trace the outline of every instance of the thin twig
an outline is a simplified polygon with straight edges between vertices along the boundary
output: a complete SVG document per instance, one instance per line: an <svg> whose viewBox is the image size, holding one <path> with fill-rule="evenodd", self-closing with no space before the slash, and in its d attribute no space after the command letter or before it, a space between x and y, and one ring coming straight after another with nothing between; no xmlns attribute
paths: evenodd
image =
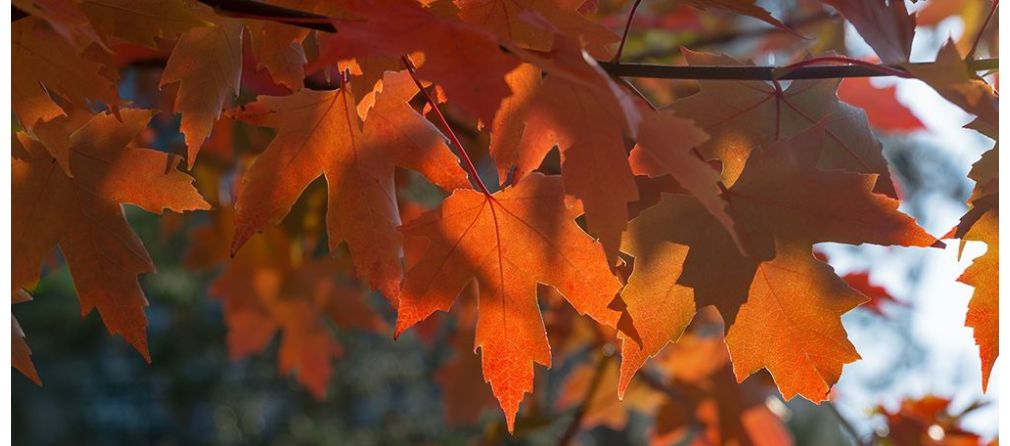
<svg viewBox="0 0 1010 446"><path fill-rule="evenodd" d="M584 394L580 404L574 413L573 418L560 438L559 437L558 446L566 446L571 443L581 426L582 421L589 409L595 397L596 392L600 386L605 370L613 356L602 353L590 382Z"/></svg>
<svg viewBox="0 0 1010 446"><path fill-rule="evenodd" d="M635 0L629 13L621 39L619 46L612 61L616 63L620 63L621 58L627 39L635 14L642 1L643 0Z"/></svg>
<svg viewBox="0 0 1010 446"><path fill-rule="evenodd" d="M834 415L838 420L843 429L853 440L856 445L867 446L870 444L863 440L854 426L850 423L848 419L843 416L831 400L824 403L824 404Z"/></svg>

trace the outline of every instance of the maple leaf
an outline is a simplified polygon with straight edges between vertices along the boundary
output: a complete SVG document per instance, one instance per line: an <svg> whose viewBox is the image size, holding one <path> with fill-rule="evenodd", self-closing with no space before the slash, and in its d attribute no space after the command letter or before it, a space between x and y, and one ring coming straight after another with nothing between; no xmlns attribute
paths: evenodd
<svg viewBox="0 0 1010 446"><path fill-rule="evenodd" d="M406 234L427 236L429 244L422 258L406 273L399 302L396 335L438 310L447 311L466 284L476 279L479 290L479 314L476 327L475 347L480 348L485 381L489 382L505 414L510 433L523 395L533 389L533 362L550 367L551 354L535 295L537 282L557 288L580 314L587 314L602 324L617 328L621 313L608 307L621 285L610 271L602 249L575 224L574 218L582 212L577 206L566 207L560 178L533 173L514 186L489 196L470 190L457 190L435 209L401 228Z"/></svg>
<svg viewBox="0 0 1010 446"><path fill-rule="evenodd" d="M948 40L939 51L933 64L906 64L905 69L930 86L946 99L968 112L973 114L986 124L995 128L998 124L998 96L988 84L972 71L965 60L961 58L953 41Z"/></svg>
<svg viewBox="0 0 1010 446"><path fill-rule="evenodd" d="M539 51L552 50L556 31L581 40L590 54L599 59L608 59L613 56L615 45L619 40L618 36L602 25L592 22L579 12L579 8L585 0L457 0L460 20L481 26L521 47ZM551 29L525 17L533 13L538 14L556 29Z"/></svg>
<svg viewBox="0 0 1010 446"><path fill-rule="evenodd" d="M999 322L998 275L998 208L987 212L962 236L962 240L984 241L988 247L986 253L975 259L958 280L974 287L975 291L970 302L965 324L973 329L976 343L979 347L982 365L983 389L987 388L989 377L999 352L998 326Z"/></svg>
<svg viewBox="0 0 1010 446"><path fill-rule="evenodd" d="M776 259L759 264L745 304L740 307L735 323L728 332L726 341L733 357L734 370L739 381L762 368L767 368L772 374L784 397L788 400L798 393L810 400L817 402L825 400L831 385L838 381L844 364L860 359L854 347L848 340L840 316L868 300L851 288L827 265L814 259L808 246L778 246Z"/></svg>
<svg viewBox="0 0 1010 446"><path fill-rule="evenodd" d="M483 28L441 17L412 0L394 0L381 2L370 0L360 0L347 6L349 17L335 17L332 22L339 32L325 37L319 58L322 62L335 64L349 57L373 61L398 61L401 56L420 51L424 56L416 71L418 78L442 86L449 101L472 113L484 122L491 122L501 100L511 94L503 76L519 64L516 58L500 50L498 39ZM376 66L382 69L391 69L388 65L379 62Z"/></svg>
<svg viewBox="0 0 1010 446"><path fill-rule="evenodd" d="M138 274L153 272L154 266L138 237L133 233L124 216L121 203L130 203L150 212L161 213L165 208L177 212L210 208L192 186L192 178L177 170L178 159L154 150L131 147L129 143L146 125L153 113L149 110L128 109L121 112L122 123L110 114L97 114L83 126L69 133L69 161L75 176L69 177L63 172L40 142L23 133L16 133L14 156L12 161L13 177L13 286L17 289L29 286L38 280L40 263L58 244L65 258L77 291L83 316L96 307L110 333L121 335L149 361L146 341L146 320L143 310L147 302L137 280ZM64 125L64 117L44 125Z"/></svg>
<svg viewBox="0 0 1010 446"><path fill-rule="evenodd" d="M784 90L763 82L707 80L699 81L700 92L676 102L670 106L677 116L690 119L710 135L710 139L698 147L705 157L718 159L724 164L723 181L730 187L740 174L752 149L795 134L822 120L826 122L827 139L821 157L819 167L879 175L874 191L896 198L896 193L880 143L871 132L864 112L839 101L835 93L840 79L794 80ZM740 66L740 62L728 57L684 50L684 56L691 65L713 65Z"/></svg>
<svg viewBox="0 0 1010 446"><path fill-rule="evenodd" d="M853 24L859 34L874 50L883 62L890 64L895 64L909 61L915 30L916 22L914 14L909 14L903 0L825 0L824 2L834 8Z"/></svg>
<svg viewBox="0 0 1010 446"><path fill-rule="evenodd" d="M281 221L307 186L321 175L325 175L329 190L327 225L331 252L343 241L347 241L358 274L391 300L399 294L401 237L396 228L400 223L393 183L394 166L399 165L417 170L445 189L468 187L468 182L440 133L407 103L418 91L405 72L387 74L362 127L349 84L336 91L300 91L284 97L260 96L256 101L231 112L233 116L256 125L279 129L275 138L245 174L238 191L236 225L232 248L234 253L258 230Z"/></svg>
<svg viewBox="0 0 1010 446"><path fill-rule="evenodd" d="M961 219L957 227L952 230L952 236L962 239L962 250L964 241L977 241L986 243L988 248L983 255L975 259L958 280L974 287L975 291L970 302L965 324L973 329L976 342L980 350L983 389L987 388L989 378L999 351L998 326L999 322L998 273L998 212L998 165L999 151L997 146L982 155L981 159L973 165L968 177L976 181L976 186L969 201L972 207Z"/></svg>
<svg viewBox="0 0 1010 446"><path fill-rule="evenodd" d="M187 162L190 170L194 165L198 151L208 137L223 108L229 100L238 95L241 76L243 22L236 20L221 18L214 20L212 26L193 29L182 35L167 62L160 81L159 87L179 83L174 108L182 115L180 130L184 134L187 147Z"/></svg>
<svg viewBox="0 0 1010 446"><path fill-rule="evenodd" d="M326 319L334 321L339 327L383 331L387 325L363 302L364 292L345 277L342 282L339 272L350 271L350 262L345 258L313 258L300 252L303 248L292 242L280 229L272 228L254 239L228 264L224 272L210 285L209 294L224 301L225 320L228 326L228 345L230 357L235 360L263 351L278 332L282 334L278 354L278 368L282 374L297 373L297 379L318 399L325 398L332 369L332 361L343 353L341 348L327 326ZM199 243L205 238L218 236L212 229L197 234L195 240Z"/></svg>
<svg viewBox="0 0 1010 446"><path fill-rule="evenodd" d="M108 77L100 63L83 58L80 53L84 44L71 44L58 35L41 19L29 17L12 24L12 109L24 128L31 129L39 122L50 121L67 113L55 100L53 96L69 103L72 107L84 107L93 102L101 102L111 107L120 103L115 87L115 80Z"/></svg>
<svg viewBox="0 0 1010 446"><path fill-rule="evenodd" d="M26 341L24 331L12 313L11 318L12 355L11 360L12 366L37 385L42 386L41 380L31 359L31 351ZM26 292L22 290L17 290L13 293L12 300L12 304L23 303L31 300L31 296Z"/></svg>
<svg viewBox="0 0 1010 446"><path fill-rule="evenodd" d="M937 241L897 210L898 201L870 192L875 180L873 176L840 171L824 171L816 168L825 134L822 124L752 153L740 178L724 193L751 258L741 255L727 232L695 201L683 196L667 195L659 204L642 212L630 225L626 237L635 257L634 268L622 297L644 343L637 349L624 339L622 348L638 365L683 331L695 306L716 305L726 322L729 347L738 381L762 367L767 367L787 398L798 393L813 401L822 401L844 364L858 358L840 323L839 316L866 300L812 256L812 244L827 241L928 247ZM651 290L654 304L662 301L663 311L658 313L644 304ZM662 276L661 286L650 289L642 280L656 280ZM688 253L663 245L669 243L689 246ZM625 373L634 373L635 367L628 367Z"/></svg>
<svg viewBox="0 0 1010 446"><path fill-rule="evenodd" d="M621 250L635 258L634 268L621 294L641 338L641 344L633 342L624 334L617 334L621 340L621 362L618 392L622 398L636 372L668 343L679 338L695 315L694 291L690 288L677 283L681 275L681 270L688 251L688 246L669 243L657 243L644 237L625 236ZM636 219L637 225L632 229L640 234L649 230L642 227L643 219Z"/></svg>
<svg viewBox="0 0 1010 446"><path fill-rule="evenodd" d="M844 102L864 110L871 126L879 130L890 132L909 132L924 129L925 125L921 121L913 112L896 98L897 89L895 85L879 88L873 85L868 78L847 78L842 81L838 88L837 93L840 100Z"/></svg>

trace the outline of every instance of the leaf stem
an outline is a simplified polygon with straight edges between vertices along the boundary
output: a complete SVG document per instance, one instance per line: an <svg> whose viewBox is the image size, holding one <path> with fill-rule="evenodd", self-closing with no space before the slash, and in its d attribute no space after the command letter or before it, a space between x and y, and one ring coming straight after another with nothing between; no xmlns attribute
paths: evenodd
<svg viewBox="0 0 1010 446"><path fill-rule="evenodd" d="M965 57L967 61L973 59L978 45L985 31L993 17L998 7L999 0L993 0L991 8L984 22L978 32L969 51Z"/></svg>
<svg viewBox="0 0 1010 446"><path fill-rule="evenodd" d="M476 183L482 193L489 198L492 194L481 179L476 168L469 155L459 140L435 101L433 99L417 78L413 64L407 56L402 56L401 58L413 81L435 113L448 136L457 149L466 169L471 181Z"/></svg>
<svg viewBox="0 0 1010 446"><path fill-rule="evenodd" d="M633 20L637 10L643 0L635 0L635 1L629 13L621 39L619 46L613 59L611 60L615 63L620 64L620 61Z"/></svg>

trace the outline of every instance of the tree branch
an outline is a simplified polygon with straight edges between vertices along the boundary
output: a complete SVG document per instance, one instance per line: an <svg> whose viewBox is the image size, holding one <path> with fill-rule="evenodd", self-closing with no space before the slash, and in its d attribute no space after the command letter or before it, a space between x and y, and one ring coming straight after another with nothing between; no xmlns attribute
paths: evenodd
<svg viewBox="0 0 1010 446"><path fill-rule="evenodd" d="M642 1L643 0L635 0L628 15L624 30L621 38L620 43L615 55L612 60L619 63L630 31L635 14Z"/></svg>
<svg viewBox="0 0 1010 446"><path fill-rule="evenodd" d="M619 64L607 62L600 62L601 67L609 73L616 76L673 79L751 80L765 80L824 79L837 78L893 76L878 69L853 65L821 66L809 66L796 69L780 77L774 76L783 67L769 66L675 66L640 64ZM972 70L979 71L998 69L999 58L968 60L968 65ZM885 65L888 69L905 71L902 67L895 65ZM925 63L913 63L912 65L931 65L932 61Z"/></svg>

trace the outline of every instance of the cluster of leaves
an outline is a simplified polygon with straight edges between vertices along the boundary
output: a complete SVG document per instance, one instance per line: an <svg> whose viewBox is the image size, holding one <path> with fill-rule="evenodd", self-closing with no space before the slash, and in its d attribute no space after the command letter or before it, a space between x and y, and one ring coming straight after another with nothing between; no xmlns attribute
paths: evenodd
<svg viewBox="0 0 1010 446"><path fill-rule="evenodd" d="M154 213L211 210L208 223L191 235L190 266L205 269L226 265L209 292L224 301L231 355L238 358L261 350L280 332L279 368L324 398L332 360L341 353L328 325L384 331L388 327L359 298L369 289L380 291L397 310L394 337L460 301L458 361L444 371L447 393L477 397L482 393L453 389L481 370L512 431L523 397L533 389L535 364L552 366L551 342L537 298L568 302L599 344L619 343L620 366L604 356L593 385L573 377L568 386L571 396L610 381L617 391L591 392L581 411L584 423L622 423L611 402L621 396L657 416L656 438L678 437L700 422L709 442L752 439L751 426L776 417L762 402L771 391L823 402L846 364L860 358L839 321L842 314L869 300L812 253L814 244L824 242L926 247L943 244L898 210L899 193L869 122L887 129L911 130L922 124L900 113L867 114L838 98L865 105L892 94L855 81L839 92L839 80L698 81L696 93L657 109L630 84L610 76L598 62L620 53L621 38L589 17L595 2L551 1L278 0L276 4L325 16L272 17L257 6L237 14L234 2L195 2L184 0L38 0L13 2L29 16L13 23L13 108L22 129L13 136L14 303L23 302L57 244L71 272L84 315L96 307L110 332L121 335L147 359L145 299L136 276L155 271L146 251L123 217L124 202ZM893 74L921 79L977 118L970 126L996 140L997 95L975 72L951 41L930 65L908 62L916 21L900 0L823 1L850 21ZM996 147L975 166L971 208L949 237L987 242L989 249L960 279L976 288L968 318L981 351L985 384L997 354L997 153ZM179 114L186 148L184 174L179 156L154 150L148 124L158 112L136 107L118 95L119 69L129 63L167 55L158 83L168 115ZM465 128L488 150L501 188L486 186L457 134ZM750 0L685 3L752 16L797 34ZM413 170L449 195L423 204L405 192ZM19 325L12 320L14 366L40 383ZM238 156L232 150L236 125L270 129L272 136L250 136L257 156ZM727 56L684 50L689 65L746 66ZM632 380L650 357L669 377ZM234 105L241 87L260 93L254 100ZM782 71L831 60L831 56L798 62ZM764 368L770 374L743 381Z"/></svg>

